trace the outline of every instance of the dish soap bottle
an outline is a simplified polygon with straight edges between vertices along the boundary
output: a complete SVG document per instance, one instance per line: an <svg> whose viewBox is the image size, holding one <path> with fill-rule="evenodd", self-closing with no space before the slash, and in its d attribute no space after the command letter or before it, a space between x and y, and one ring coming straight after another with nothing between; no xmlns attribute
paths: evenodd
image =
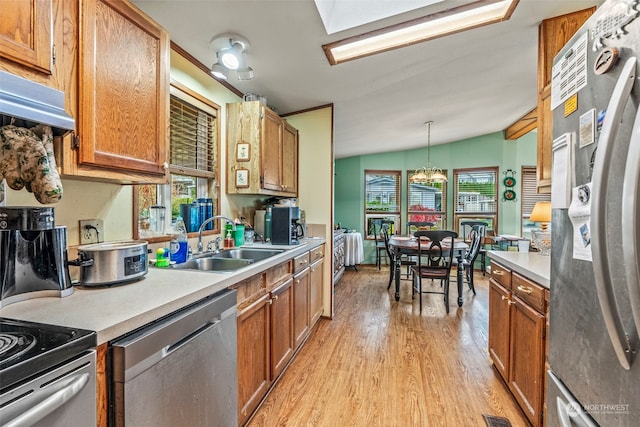
<svg viewBox="0 0 640 427"><path fill-rule="evenodd" d="M185 224L181 216L178 216L175 224L174 229L177 234L172 238L170 246L171 248L171 252L170 259L178 263L182 263L186 262L187 258L188 248L188 240L186 228Z"/></svg>
<svg viewBox="0 0 640 427"><path fill-rule="evenodd" d="M234 247L234 239L232 236L232 231L230 230L226 230L226 237L223 244L224 249L230 249Z"/></svg>

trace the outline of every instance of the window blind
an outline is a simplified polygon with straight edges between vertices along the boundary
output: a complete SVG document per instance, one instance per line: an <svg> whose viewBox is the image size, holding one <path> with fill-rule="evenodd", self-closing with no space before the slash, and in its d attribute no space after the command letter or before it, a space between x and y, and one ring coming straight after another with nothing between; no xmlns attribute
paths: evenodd
<svg viewBox="0 0 640 427"><path fill-rule="evenodd" d="M541 201L550 201L550 194L537 194L537 186L536 167L522 166L521 191L521 210L523 218L528 218L530 215L536 202Z"/></svg>
<svg viewBox="0 0 640 427"><path fill-rule="evenodd" d="M216 171L214 162L216 145L215 140L217 133L217 122L214 115L197 108L190 104L172 95L170 101L170 160L172 172L176 173L208 178L215 178Z"/></svg>

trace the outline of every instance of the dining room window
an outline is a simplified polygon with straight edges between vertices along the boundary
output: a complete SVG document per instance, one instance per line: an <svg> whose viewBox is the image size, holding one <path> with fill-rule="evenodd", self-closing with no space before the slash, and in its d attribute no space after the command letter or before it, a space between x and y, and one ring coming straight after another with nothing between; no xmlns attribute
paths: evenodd
<svg viewBox="0 0 640 427"><path fill-rule="evenodd" d="M463 169L454 169L454 199L455 203L454 210L454 226L456 231L460 234L461 230L460 223L463 221L474 220L487 222L489 230L497 231L497 194L498 188L497 181L498 167L487 167L483 168Z"/></svg>
<svg viewBox="0 0 640 427"><path fill-rule="evenodd" d="M386 219L394 222L389 226L389 233L394 234L400 230L401 185L401 171L395 170L365 170L365 204L364 208L365 222L367 228L366 239L374 239L374 229L373 225L376 219Z"/></svg>
<svg viewBox="0 0 640 427"><path fill-rule="evenodd" d="M446 229L447 185L446 181L437 181L430 183L416 183L412 182L412 178L416 171L407 171L407 222L430 222L434 223L433 229ZM443 170L443 174L447 175L447 171Z"/></svg>
<svg viewBox="0 0 640 427"><path fill-rule="evenodd" d="M539 228L539 225L529 220L530 215L536 202L541 201L551 201L550 194L539 194L537 191L537 168L534 166L522 166L521 171L521 198L522 230L522 237L531 238L531 230L535 228Z"/></svg>
<svg viewBox="0 0 640 427"><path fill-rule="evenodd" d="M206 204L211 204L211 214L219 212L219 198L217 192L217 185L219 178L219 106L187 88L172 82L170 101L169 183L162 185L138 185L134 194L134 206L137 206L138 222L137 236L146 238L166 236L178 216L182 216L185 221L188 231L196 231L199 224L191 223L185 217L187 212L194 213L191 206L199 201ZM204 208L198 210L198 221L201 222L199 217L208 211ZM159 215L163 217L164 227L157 225Z"/></svg>

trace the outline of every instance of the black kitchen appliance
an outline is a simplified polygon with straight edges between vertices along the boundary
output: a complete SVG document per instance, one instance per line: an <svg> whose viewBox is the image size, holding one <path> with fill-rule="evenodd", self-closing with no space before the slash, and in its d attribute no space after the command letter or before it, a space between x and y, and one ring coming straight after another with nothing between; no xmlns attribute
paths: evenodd
<svg viewBox="0 0 640 427"><path fill-rule="evenodd" d="M272 244L294 245L299 244L299 238L303 237L304 234L302 226L299 222L300 218L300 207L272 207L272 227L271 238Z"/></svg>
<svg viewBox="0 0 640 427"><path fill-rule="evenodd" d="M0 425L25 425L55 427L75 425L96 425L96 385L95 348L97 344L96 332L75 328L65 327L5 318L0 317Z"/></svg>
<svg viewBox="0 0 640 427"><path fill-rule="evenodd" d="M0 307L12 303L31 298L53 296L63 297L73 294L73 289L68 268L66 226L55 226L54 209L50 207L0 207Z"/></svg>

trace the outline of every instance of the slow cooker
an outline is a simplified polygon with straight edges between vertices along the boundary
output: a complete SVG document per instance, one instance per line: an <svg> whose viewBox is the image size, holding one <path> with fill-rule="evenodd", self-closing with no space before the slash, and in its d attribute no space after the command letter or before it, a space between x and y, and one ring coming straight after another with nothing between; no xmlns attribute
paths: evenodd
<svg viewBox="0 0 640 427"><path fill-rule="evenodd" d="M123 283L142 278L148 272L147 241L128 240L130 241L121 241L82 245L78 247L78 259L68 263L80 267L80 284L87 286L109 285Z"/></svg>

